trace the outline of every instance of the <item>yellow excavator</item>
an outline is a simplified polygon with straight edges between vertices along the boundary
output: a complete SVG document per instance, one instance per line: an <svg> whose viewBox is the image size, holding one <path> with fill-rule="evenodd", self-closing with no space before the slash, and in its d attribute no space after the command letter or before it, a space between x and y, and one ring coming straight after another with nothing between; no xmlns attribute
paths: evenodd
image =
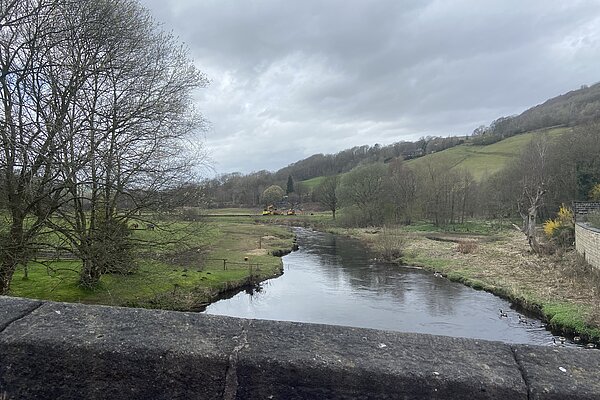
<svg viewBox="0 0 600 400"><path fill-rule="evenodd" d="M269 205L265 210L264 208L262 215L281 215L283 214L279 211L277 209L274 205Z"/></svg>

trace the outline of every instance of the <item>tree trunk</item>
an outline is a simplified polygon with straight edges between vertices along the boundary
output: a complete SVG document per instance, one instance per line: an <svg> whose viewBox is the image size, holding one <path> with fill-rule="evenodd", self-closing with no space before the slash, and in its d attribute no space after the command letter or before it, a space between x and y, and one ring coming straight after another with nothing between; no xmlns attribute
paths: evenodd
<svg viewBox="0 0 600 400"><path fill-rule="evenodd" d="M542 188L538 187L533 195L527 196L529 204L526 214L521 212L524 224L522 230L526 236L529 244L534 253L539 254L541 253L541 247L537 240L536 229L537 212L542 203L543 197L546 191Z"/></svg>
<svg viewBox="0 0 600 400"><path fill-rule="evenodd" d="M529 245L536 254L540 254L540 249L536 234L536 220L537 208L531 207L528 214L525 229L525 233L527 237Z"/></svg>
<svg viewBox="0 0 600 400"><path fill-rule="evenodd" d="M455 215L454 217L455 211L455 195L454 191L452 191L451 196L451 201L450 220L450 224L454 224L455 222Z"/></svg>
<svg viewBox="0 0 600 400"><path fill-rule="evenodd" d="M95 255L92 248L93 239L91 237L87 237L84 241L83 245L79 247L80 255L82 262L79 281L79 285L87 289L91 289L97 286L100 280L101 272L97 257Z"/></svg>
<svg viewBox="0 0 600 400"><path fill-rule="evenodd" d="M0 295L6 295L9 293L11 280L14 273L16 269L16 264L9 259L2 260L2 263L0 269Z"/></svg>
<svg viewBox="0 0 600 400"><path fill-rule="evenodd" d="M467 188L465 187L462 200L461 217L461 223L464 223L466 211L467 198L468 192Z"/></svg>
<svg viewBox="0 0 600 400"><path fill-rule="evenodd" d="M0 270L0 295L5 295L9 293L11 281L18 264L21 262L27 262L25 259L25 247L23 243L23 219L13 213L13 218L9 235L4 243L2 243L2 248L0 252L1 259Z"/></svg>
<svg viewBox="0 0 600 400"><path fill-rule="evenodd" d="M87 258L84 258L82 268L80 273L80 277L79 284L85 288L91 289L97 286L100 280L101 274L99 269L94 261L91 257Z"/></svg>

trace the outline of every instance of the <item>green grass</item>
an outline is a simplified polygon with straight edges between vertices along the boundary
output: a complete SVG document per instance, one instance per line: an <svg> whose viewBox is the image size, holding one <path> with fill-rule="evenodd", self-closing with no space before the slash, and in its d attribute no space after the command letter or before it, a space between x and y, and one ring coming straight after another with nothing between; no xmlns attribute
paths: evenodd
<svg viewBox="0 0 600 400"><path fill-rule="evenodd" d="M301 184L309 190L313 190L318 186L324 181L326 177L324 176L321 176L302 181L300 181Z"/></svg>
<svg viewBox="0 0 600 400"><path fill-rule="evenodd" d="M253 219L246 218L242 221L232 221L227 218L215 218L214 222L191 223L177 222L162 225L158 222L156 230L137 230L133 232L133 238L156 243L140 250L136 262L138 269L135 273L124 275L109 274L102 276L100 283L94 290L87 290L78 285L80 262L76 260L28 264L28 278L20 268L14 275L10 295L59 301L163 308L184 310L197 308L200 304L208 302L221 291L245 284L251 272L255 280L262 280L279 274L281 269L281 258L271 255L271 251L292 249L293 233L281 226L256 224ZM227 270L223 269L222 259L227 259Z"/></svg>
<svg viewBox="0 0 600 400"><path fill-rule="evenodd" d="M548 319L551 327L556 328L566 329L569 333L576 333L588 340L593 341L600 341L600 329L588 325L586 321L586 316L589 311L586 307L568 303L547 303L542 305L542 310Z"/></svg>
<svg viewBox="0 0 600 400"><path fill-rule="evenodd" d="M256 208L221 208L219 209L201 209L200 211L201 215L256 215L260 215L263 210Z"/></svg>
<svg viewBox="0 0 600 400"><path fill-rule="evenodd" d="M436 153L430 154L426 156L407 161L407 165L414 167L424 166L427 163L431 162L444 164L449 166L453 169L463 169L469 171L478 182L486 177L495 173L503 168L510 162L517 159L523 149L532 139L536 135L541 133L538 131L518 135L487 146L477 146L469 144L464 144ZM552 138L556 137L567 131L568 128L556 128L545 131Z"/></svg>

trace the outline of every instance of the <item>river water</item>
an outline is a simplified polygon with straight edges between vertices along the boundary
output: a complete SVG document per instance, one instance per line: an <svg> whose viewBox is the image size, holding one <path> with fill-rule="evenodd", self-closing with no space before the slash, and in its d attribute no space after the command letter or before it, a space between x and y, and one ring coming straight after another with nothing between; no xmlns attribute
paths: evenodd
<svg viewBox="0 0 600 400"><path fill-rule="evenodd" d="M284 272L282 276L262 283L259 290L241 292L228 299L223 299L208 306L205 313L248 318L292 321L329 324L492 340L514 343L549 345L559 341L540 321L512 308L509 302L486 292L477 290L436 276L431 272L409 267L401 267L375 261L362 244L349 238L303 229L296 229L300 250L283 257ZM508 316L500 316L501 309Z"/></svg>

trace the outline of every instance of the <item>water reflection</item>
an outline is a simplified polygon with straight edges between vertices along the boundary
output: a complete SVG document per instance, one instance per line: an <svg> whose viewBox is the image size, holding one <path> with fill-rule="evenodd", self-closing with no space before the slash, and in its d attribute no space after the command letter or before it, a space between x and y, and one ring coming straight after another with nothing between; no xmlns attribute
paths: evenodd
<svg viewBox="0 0 600 400"><path fill-rule="evenodd" d="M553 338L540 321L527 317L527 323L522 322L524 315L511 308L508 302L483 291L476 291L463 285L435 277L430 272L407 267L400 267L377 262L359 242L342 237L298 228L297 233L300 250L284 257L284 276L262 283L260 291L242 292L228 299L214 303L207 308L206 313L251 318L320 323L484 339L516 343L553 344ZM508 310L507 317L500 316L499 309Z"/></svg>

